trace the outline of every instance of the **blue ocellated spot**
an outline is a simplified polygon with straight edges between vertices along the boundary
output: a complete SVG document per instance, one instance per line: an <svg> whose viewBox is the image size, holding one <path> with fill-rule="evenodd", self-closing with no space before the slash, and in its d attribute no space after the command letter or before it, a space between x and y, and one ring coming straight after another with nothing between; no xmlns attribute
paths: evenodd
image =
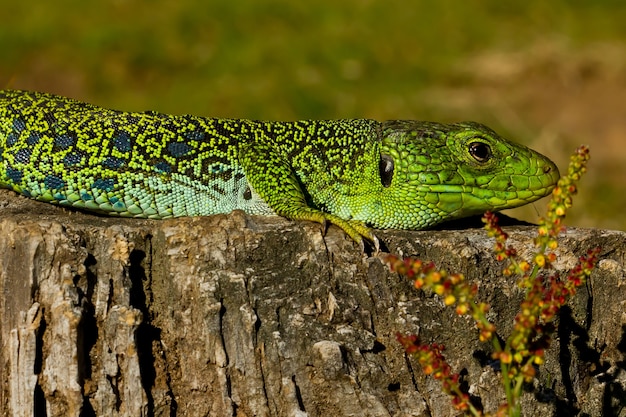
<svg viewBox="0 0 626 417"><path fill-rule="evenodd" d="M117 169L124 165L124 160L121 159L116 157L107 157L102 161L102 165L107 168L113 169Z"/></svg>
<svg viewBox="0 0 626 417"><path fill-rule="evenodd" d="M201 141L204 140L205 136L205 132L198 130L193 130L195 131L190 131L185 133L185 137L189 140Z"/></svg>
<svg viewBox="0 0 626 417"><path fill-rule="evenodd" d="M6 140L7 145L10 146L14 146L17 141L19 137L19 135L13 132L10 132Z"/></svg>
<svg viewBox="0 0 626 417"><path fill-rule="evenodd" d="M45 177L44 182L44 186L48 188L49 189L59 189L63 187L64 187L64 181L59 177L55 175L49 175Z"/></svg>
<svg viewBox="0 0 626 417"><path fill-rule="evenodd" d="M93 184L93 188L96 188L107 192L112 190L114 186L114 179L97 179Z"/></svg>
<svg viewBox="0 0 626 417"><path fill-rule="evenodd" d="M55 139L55 145L62 149L66 149L68 148L74 144L74 139L71 137L67 135L60 135L62 136L57 136Z"/></svg>
<svg viewBox="0 0 626 417"><path fill-rule="evenodd" d="M79 164L82 160L82 155L77 153L69 153L64 157L63 161L64 165L69 166L73 166Z"/></svg>
<svg viewBox="0 0 626 417"><path fill-rule="evenodd" d="M34 145L38 143L40 139L40 135L39 134L35 132L31 132L28 138L27 139L27 144L30 145Z"/></svg>
<svg viewBox="0 0 626 417"><path fill-rule="evenodd" d="M63 194L61 193L57 193L53 195L54 199L59 201L66 200L66 196Z"/></svg>
<svg viewBox="0 0 626 417"><path fill-rule="evenodd" d="M23 131L26 127L24 121L18 118L13 121L13 127L14 131L19 133L19 132Z"/></svg>
<svg viewBox="0 0 626 417"><path fill-rule="evenodd" d="M113 208L114 210L119 212L124 211L126 210L126 206L123 202L119 201L113 203ZM111 201L111 200L112 199L108 200Z"/></svg>
<svg viewBox="0 0 626 417"><path fill-rule="evenodd" d="M190 152L192 148L188 144L180 142L172 142L168 144L167 148L171 155L175 157L180 157L185 155L189 152Z"/></svg>
<svg viewBox="0 0 626 417"><path fill-rule="evenodd" d="M167 174L171 173L172 170L171 165L166 162L162 161L155 164L154 167L157 172L163 173L167 173Z"/></svg>
<svg viewBox="0 0 626 417"><path fill-rule="evenodd" d="M19 163L28 164L30 161L30 159L32 151L29 149L20 149L15 155L15 162Z"/></svg>
<svg viewBox="0 0 626 417"><path fill-rule="evenodd" d="M221 165L213 165L209 167L209 171L214 174L221 173L225 171L224 166L220 164ZM227 169L229 168L227 167L226 167Z"/></svg>
<svg viewBox="0 0 626 417"><path fill-rule="evenodd" d="M130 140L130 136L125 132L120 132L113 140L113 146L118 150L122 152L126 152L130 151L131 147Z"/></svg>
<svg viewBox="0 0 626 417"><path fill-rule="evenodd" d="M14 169L10 167L9 166L6 170L6 174L9 179L15 183L20 183L22 179L23 175L22 171Z"/></svg>
<svg viewBox="0 0 626 417"><path fill-rule="evenodd" d="M86 192L81 192L80 197L83 201L88 201L93 200L93 196L90 194Z"/></svg>
<svg viewBox="0 0 626 417"><path fill-rule="evenodd" d="M112 204L114 204L118 202L120 198L113 196L109 198L109 202Z"/></svg>

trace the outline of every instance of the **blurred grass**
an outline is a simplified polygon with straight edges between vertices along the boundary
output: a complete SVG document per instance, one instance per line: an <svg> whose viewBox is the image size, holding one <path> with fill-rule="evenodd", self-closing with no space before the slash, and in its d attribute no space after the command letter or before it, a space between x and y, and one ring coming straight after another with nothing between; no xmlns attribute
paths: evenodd
<svg viewBox="0 0 626 417"><path fill-rule="evenodd" d="M157 1L121 0L90 2L72 0L40 1L3 3L0 24L0 86L55 92L110 107L128 110L154 110L212 116L274 119L371 117L382 120L392 118L431 119L444 121L476 119L555 158L562 167L582 134L579 127L563 128L554 142L531 139L540 137L546 118L525 116L545 104L541 89L530 83L525 87L531 94L536 87L539 98L516 105L505 88L491 92L502 100L487 106L480 86L494 78L479 67L464 71L474 58L485 53L527 51L550 42L564 45L568 52L626 40L626 2L615 0L569 0L506 2L492 0L388 1L359 0L300 2L281 0L202 1L198 0ZM589 226L626 228L620 208L626 204L622 189L624 152L620 150L620 159L600 167L591 165L590 170L611 169L596 176L597 192L588 192L588 200L577 204L573 223ZM562 75L540 69L533 77L544 76L548 84ZM474 92L465 104L453 105L467 90ZM505 117L500 109L511 112Z"/></svg>

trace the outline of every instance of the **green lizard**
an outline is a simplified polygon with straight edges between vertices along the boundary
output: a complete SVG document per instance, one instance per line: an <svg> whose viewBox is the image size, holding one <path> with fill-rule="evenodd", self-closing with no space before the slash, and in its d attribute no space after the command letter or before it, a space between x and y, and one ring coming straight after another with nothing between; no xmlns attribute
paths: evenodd
<svg viewBox="0 0 626 417"><path fill-rule="evenodd" d="M86 210L120 216L160 219L183 216L197 216L226 213L239 208L249 214L268 215L276 214L292 219L334 223L362 245L364 238L379 244L370 228L422 229L449 220L522 205L536 200L550 193L559 176L558 169L549 159L525 147L507 141L485 126L471 122L449 124L415 121L344 120L276 122L166 115L154 112L134 113L110 110L51 94L8 90L0 92L0 185L35 199Z"/></svg>

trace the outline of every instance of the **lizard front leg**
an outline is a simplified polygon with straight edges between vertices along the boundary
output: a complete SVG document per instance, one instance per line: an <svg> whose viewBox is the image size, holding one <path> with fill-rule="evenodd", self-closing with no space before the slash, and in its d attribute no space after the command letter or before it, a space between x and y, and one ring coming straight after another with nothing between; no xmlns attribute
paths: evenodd
<svg viewBox="0 0 626 417"><path fill-rule="evenodd" d="M344 219L335 214L323 211L310 205L306 198L305 193L288 160L270 144L255 142L242 142L239 147L238 156L239 162L243 168L247 179L251 186L276 214L294 220L305 220L312 221L325 225L330 222L343 229L348 236L364 247L364 238L372 243L377 251L379 250L379 241L370 229L362 221Z"/></svg>

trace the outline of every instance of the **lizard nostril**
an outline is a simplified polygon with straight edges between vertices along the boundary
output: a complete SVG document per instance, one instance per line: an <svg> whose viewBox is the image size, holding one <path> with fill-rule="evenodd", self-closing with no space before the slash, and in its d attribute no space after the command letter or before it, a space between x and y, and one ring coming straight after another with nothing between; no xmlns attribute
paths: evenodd
<svg viewBox="0 0 626 417"><path fill-rule="evenodd" d="M549 166L545 166L543 169L544 173L546 173L546 174L550 172L551 172L552 168Z"/></svg>

